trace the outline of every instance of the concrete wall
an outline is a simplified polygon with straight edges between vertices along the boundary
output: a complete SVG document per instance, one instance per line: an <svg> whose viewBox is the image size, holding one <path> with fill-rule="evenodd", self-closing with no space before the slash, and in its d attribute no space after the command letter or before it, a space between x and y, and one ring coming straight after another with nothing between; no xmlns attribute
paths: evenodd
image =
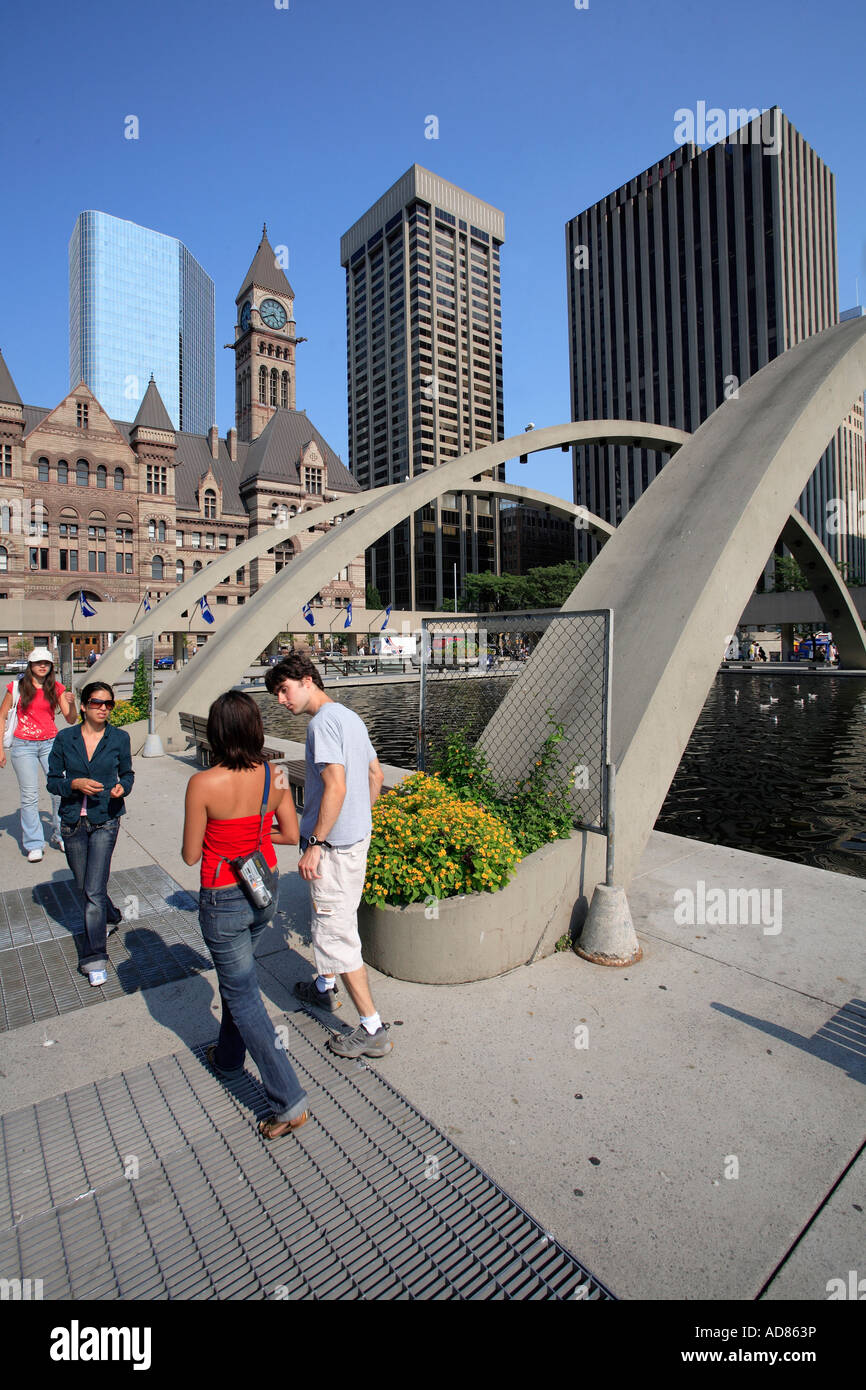
<svg viewBox="0 0 866 1390"><path fill-rule="evenodd" d="M437 902L438 918L427 918L423 904L375 909L362 904L358 914L365 961L374 968L398 979L430 984L455 984L492 977L553 953L557 940L565 933L575 934L583 924L594 885L604 878L606 840L602 835L576 831L568 841L556 841L520 862L513 880L497 893L479 893Z"/></svg>

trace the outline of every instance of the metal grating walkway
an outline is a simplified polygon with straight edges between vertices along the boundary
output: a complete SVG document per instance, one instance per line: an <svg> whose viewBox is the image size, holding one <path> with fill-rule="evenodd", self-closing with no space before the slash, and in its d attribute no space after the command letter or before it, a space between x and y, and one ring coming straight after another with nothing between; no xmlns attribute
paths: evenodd
<svg viewBox="0 0 866 1390"><path fill-rule="evenodd" d="M105 986L94 989L78 971L78 951L75 937L83 932L82 908L71 879L0 893L0 1031L4 1031L213 968L198 928L197 900L156 865L142 869L123 870L110 875L109 892L114 902L128 917L108 940L108 953L112 968Z"/></svg>
<svg viewBox="0 0 866 1390"><path fill-rule="evenodd" d="M371 1068L324 1053L325 1026L304 1013L285 1016L289 1054L310 1097L311 1120L296 1135L268 1144L258 1136L250 1118L268 1113L264 1093L249 1073L233 1083L218 1082L196 1051L186 1050L8 1115L0 1121L0 1278L43 1279L45 1299L607 1299L613 1296L471 1161Z"/></svg>

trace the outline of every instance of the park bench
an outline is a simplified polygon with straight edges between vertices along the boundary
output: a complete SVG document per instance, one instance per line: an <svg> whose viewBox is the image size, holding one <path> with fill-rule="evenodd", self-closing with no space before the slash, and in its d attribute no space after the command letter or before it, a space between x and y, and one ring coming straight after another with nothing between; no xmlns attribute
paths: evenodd
<svg viewBox="0 0 866 1390"><path fill-rule="evenodd" d="M304 804L305 766L305 759L288 759L280 750L264 745L263 752L268 761L284 768L291 788L296 807L301 810ZM209 766L211 761L211 748L207 739L207 718L180 711L179 718L181 729L195 745L197 762L203 767Z"/></svg>

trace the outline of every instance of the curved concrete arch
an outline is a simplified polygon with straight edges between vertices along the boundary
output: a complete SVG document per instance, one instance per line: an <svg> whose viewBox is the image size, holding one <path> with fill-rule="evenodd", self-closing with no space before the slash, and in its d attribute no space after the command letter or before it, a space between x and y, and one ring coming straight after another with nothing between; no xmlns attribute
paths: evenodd
<svg viewBox="0 0 866 1390"><path fill-rule="evenodd" d="M494 443L413 477L409 481L365 495L367 504L353 499L356 510L341 525L272 578L210 638L203 653L174 677L161 693L156 706L161 715L182 710L205 715L216 690L229 686L281 628L302 627L301 606L342 568L387 531L444 491L455 489L515 456L576 443L621 444L675 453L691 438L686 431L631 421L589 421L550 426ZM238 557L245 548L240 546L232 558ZM272 537L265 548L274 546Z"/></svg>
<svg viewBox="0 0 866 1390"><path fill-rule="evenodd" d="M193 609L201 597L211 591L221 580L278 545L297 536L321 523L363 507L392 492L400 485L392 484L379 489L314 507L288 520L286 524L269 528L251 537L240 546L216 554L198 573L193 574L152 608L150 613L142 613L126 632L87 672L76 679L74 684L78 687L97 676L111 684L122 675L133 654L127 655L126 639L133 638L141 639L160 632L180 628L182 614Z"/></svg>
<svg viewBox="0 0 866 1390"><path fill-rule="evenodd" d="M866 646L864 642L864 629L849 592L831 556L817 535L798 511L794 511L785 526L781 538L799 564L810 583L809 587L817 599L838 650L841 664L857 669L866 669Z"/></svg>
<svg viewBox="0 0 866 1390"><path fill-rule="evenodd" d="M866 319L835 326L802 342L749 378L736 397L721 405L655 479L596 558L563 607L578 609L612 608L614 612L610 738L611 760L617 767L614 880L627 887L717 671L730 632L734 631L774 542L783 532L809 547L808 564L817 554L817 536L810 542L799 523L789 519L818 458L866 382ZM515 681L481 739L497 774L496 735L518 723L534 731L539 747L546 730L545 702L533 669L558 659L556 627L544 635L531 662ZM552 713L564 723L576 752L590 711L579 690L573 690ZM841 618L853 627L862 666L866 635L855 612ZM582 878L580 891L587 899L603 872L595 858L594 878Z"/></svg>

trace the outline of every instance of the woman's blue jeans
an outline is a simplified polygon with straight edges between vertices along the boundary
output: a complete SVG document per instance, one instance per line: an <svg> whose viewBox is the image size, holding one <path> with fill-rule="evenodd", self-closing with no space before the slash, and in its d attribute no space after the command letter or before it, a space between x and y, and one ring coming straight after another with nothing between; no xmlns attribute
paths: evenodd
<svg viewBox="0 0 866 1390"><path fill-rule="evenodd" d="M47 778L49 756L54 739L38 740L27 740L14 737L9 751L13 768L19 783L21 802L20 816L23 848L25 853L44 848L44 835L38 807L39 795L39 771L40 765ZM54 833L60 835L60 825L58 813L60 798L52 795L52 814Z"/></svg>
<svg viewBox="0 0 866 1390"><path fill-rule="evenodd" d="M107 889L112 857L119 831L119 818L114 818L101 825L91 825L86 817L82 817L73 825L62 828L66 859L79 891L84 896L84 915L85 935L84 948L78 966L83 971L106 969L108 962L106 950L107 921L117 922L121 920L121 914L109 898Z"/></svg>
<svg viewBox="0 0 866 1390"><path fill-rule="evenodd" d="M226 1075L242 1071L247 1049L257 1065L265 1091L277 1120L293 1120L305 1112L307 1098L265 1008L259 988L254 956L255 944L274 914L276 907L276 889L273 902L266 908L257 909L248 900L240 887L210 888L200 889L199 918L202 933L216 968L222 1004L222 1017L215 1059L217 1070Z"/></svg>

